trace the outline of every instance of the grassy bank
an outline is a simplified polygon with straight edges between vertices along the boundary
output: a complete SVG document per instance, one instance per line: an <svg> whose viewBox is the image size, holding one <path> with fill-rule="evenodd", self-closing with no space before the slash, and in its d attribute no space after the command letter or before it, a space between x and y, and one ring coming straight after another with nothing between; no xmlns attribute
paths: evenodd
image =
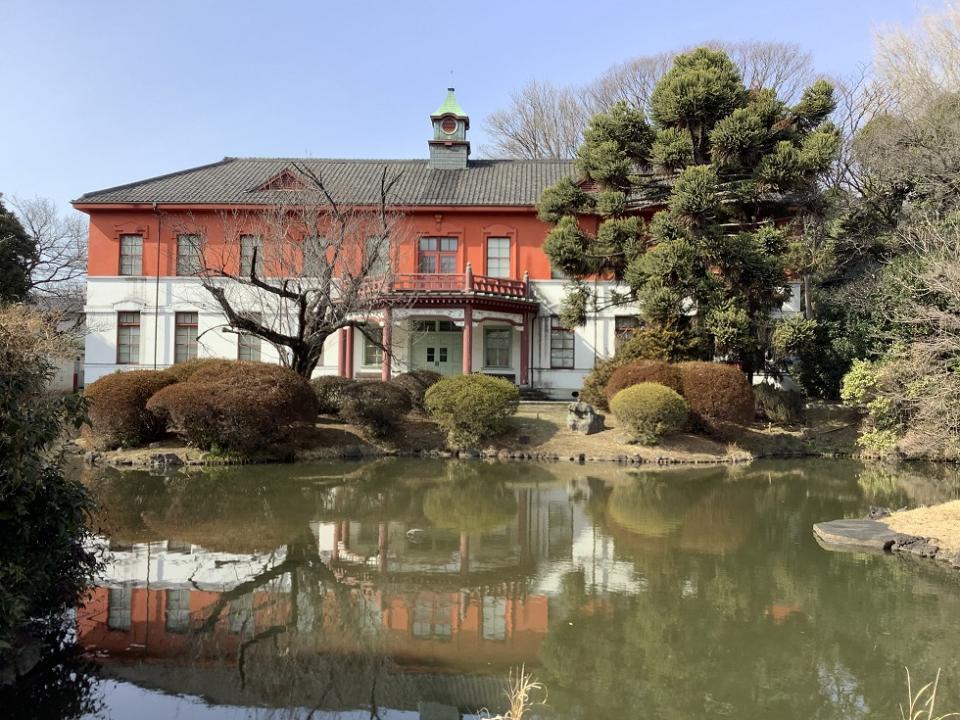
<svg viewBox="0 0 960 720"><path fill-rule="evenodd" d="M881 521L893 531L916 536L933 539L943 552L950 554L960 553L960 499L929 507L923 507L910 510L896 512Z"/></svg>

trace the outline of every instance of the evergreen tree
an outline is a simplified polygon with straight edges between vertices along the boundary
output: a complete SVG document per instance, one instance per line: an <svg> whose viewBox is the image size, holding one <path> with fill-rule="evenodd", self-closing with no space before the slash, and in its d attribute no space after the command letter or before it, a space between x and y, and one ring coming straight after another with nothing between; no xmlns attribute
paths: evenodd
<svg viewBox="0 0 960 720"><path fill-rule="evenodd" d="M36 252L36 244L26 232L15 215L5 207L0 194L0 305L24 299L30 286L29 265Z"/></svg>
<svg viewBox="0 0 960 720"><path fill-rule="evenodd" d="M575 160L581 183L565 180L545 190L538 205L540 218L554 225L544 245L552 264L572 279L563 316L568 324L584 323L588 309L599 306L585 280L598 276L623 282L630 291L612 297L612 304L638 304L641 317L651 329L684 334L695 353L725 355L739 361L748 373L760 368L769 337L771 311L779 308L785 297L789 220L818 202L817 177L828 168L839 147L839 132L826 119L834 108L833 89L826 81L815 81L790 108L770 90L746 88L734 63L721 51L701 48L679 56L654 89L651 99L651 123L642 111L621 103L593 118ZM582 217L598 216L596 233L586 232ZM650 205L663 207L646 223L639 212Z"/></svg>

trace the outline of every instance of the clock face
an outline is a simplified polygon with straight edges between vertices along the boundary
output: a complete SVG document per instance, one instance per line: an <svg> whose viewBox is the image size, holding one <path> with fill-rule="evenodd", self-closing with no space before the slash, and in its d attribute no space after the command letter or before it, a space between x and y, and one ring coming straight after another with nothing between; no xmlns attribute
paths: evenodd
<svg viewBox="0 0 960 720"><path fill-rule="evenodd" d="M451 117L446 117L441 120L440 126L443 132L447 134L452 134L456 131L458 123L455 118Z"/></svg>

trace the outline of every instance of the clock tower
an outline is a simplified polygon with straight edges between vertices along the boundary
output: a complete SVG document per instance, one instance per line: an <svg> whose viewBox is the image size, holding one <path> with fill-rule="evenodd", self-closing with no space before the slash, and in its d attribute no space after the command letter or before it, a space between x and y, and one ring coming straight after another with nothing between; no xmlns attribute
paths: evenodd
<svg viewBox="0 0 960 720"><path fill-rule="evenodd" d="M443 103L431 116L434 137L428 141L430 155L429 168L441 170L466 168L470 147L466 134L469 127L469 118L455 98L454 88L447 88L447 95Z"/></svg>

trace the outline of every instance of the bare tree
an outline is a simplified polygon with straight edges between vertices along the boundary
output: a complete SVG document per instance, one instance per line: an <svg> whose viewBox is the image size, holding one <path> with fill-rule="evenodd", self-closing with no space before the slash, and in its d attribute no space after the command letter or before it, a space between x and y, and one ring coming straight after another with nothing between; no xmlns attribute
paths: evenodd
<svg viewBox="0 0 960 720"><path fill-rule="evenodd" d="M484 154L495 157L568 159L574 155L579 144L589 116L588 108L577 91L534 80L512 95L509 109L496 111L486 118L487 131L492 140L490 145L484 148Z"/></svg>
<svg viewBox="0 0 960 720"><path fill-rule="evenodd" d="M59 213L54 203L48 199L36 197L31 199L13 198L11 204L23 227L36 243L36 253L29 263L30 287L28 292L34 296L47 297L81 297L83 293L83 281L87 268L87 219L80 213L74 212L64 215Z"/></svg>
<svg viewBox="0 0 960 720"><path fill-rule="evenodd" d="M897 97L903 112L922 110L930 99L948 92L960 92L960 1L948 0L940 13L927 8L922 11L919 22L912 28L894 27L877 32L875 60L878 76Z"/></svg>
<svg viewBox="0 0 960 720"><path fill-rule="evenodd" d="M320 175L305 163L293 163L298 188L279 191L282 200L264 209L223 211L217 215L219 228L207 228L191 215L175 218L174 224L184 244L177 261L193 266L179 268L180 272L195 272L226 321L224 331L255 336L281 350L281 360L308 379L320 361L325 341L339 329L352 326L367 334L367 317L379 313L393 289L399 249L403 246L404 232L403 214L391 208L391 192L400 175L388 176L386 167L381 175L375 207L360 207L334 199ZM388 353L390 344L368 335Z"/></svg>
<svg viewBox="0 0 960 720"><path fill-rule="evenodd" d="M824 181L827 186L849 192L856 196L862 196L867 193L870 177L858 160L854 145L854 139L870 120L891 110L895 105L894 95L886 85L877 81L867 67L861 67L857 72L846 78L836 78L832 80L834 87L837 106L831 119L841 132L841 146L836 160Z"/></svg>
<svg viewBox="0 0 960 720"><path fill-rule="evenodd" d="M573 158L582 140L583 133L592 115L607 110L619 101L625 101L632 106L647 110L653 90L659 80L670 69L677 52L668 52L650 56L640 56L611 67L595 80L582 88L557 86L547 82L533 80L512 96L508 107L494 112L486 120L486 130L491 142L482 149L489 156L524 158ZM814 77L811 56L796 44L759 42L708 42L707 46L725 51L740 68L746 86L772 88L787 102L795 101Z"/></svg>

